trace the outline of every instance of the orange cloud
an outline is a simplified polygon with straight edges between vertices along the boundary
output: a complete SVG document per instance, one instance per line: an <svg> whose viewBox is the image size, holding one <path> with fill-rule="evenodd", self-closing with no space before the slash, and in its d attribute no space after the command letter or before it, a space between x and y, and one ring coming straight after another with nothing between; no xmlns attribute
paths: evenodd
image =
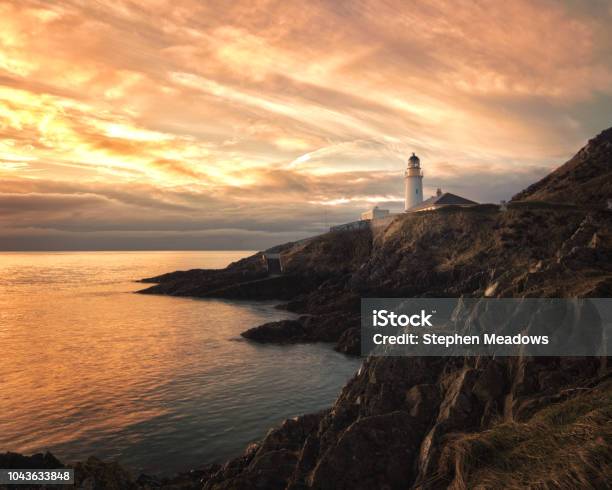
<svg viewBox="0 0 612 490"><path fill-rule="evenodd" d="M422 157L429 186L456 186L479 200L504 198L575 151L587 138L608 124L612 106L612 41L608 33L612 9L600 2L459 2L447 0L410 4L401 1L313 2L235 1L220 8L216 2L154 0L143 7L126 0L111 3L15 1L0 4L0 177L11 179L13 189L72 183L67 195L96 186L121 187L123 198L132 191L134 203L101 200L86 209L96 223L95 207L122 206L126 229L148 221L140 206L154 193L162 206L176 206L165 219L186 225L200 219L196 211L205 205L211 221L227 219L229 228L245 226L242 211L248 201L250 211L271 213L270 219L294 215L294 226L306 227L321 205L339 210L338 219L349 218L374 201L392 204L401 194L401 175L406 154L416 150ZM39 226L49 226L41 209Z"/></svg>

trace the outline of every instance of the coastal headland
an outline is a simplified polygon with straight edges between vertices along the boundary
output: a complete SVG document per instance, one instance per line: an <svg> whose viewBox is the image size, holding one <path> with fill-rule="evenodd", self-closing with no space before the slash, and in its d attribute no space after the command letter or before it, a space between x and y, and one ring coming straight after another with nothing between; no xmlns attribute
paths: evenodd
<svg viewBox="0 0 612 490"><path fill-rule="evenodd" d="M342 390L332 408L285 421L236 458L221 465L209 465L167 481L145 476L135 479L118 465L92 459L80 464L81 482L89 479L92 488L133 488L276 489L281 490L403 488L524 488L534 482L551 488L561 481L561 488L605 488L612 476L611 428L612 382L607 358L525 357L491 358L487 357L425 358L370 357ZM298 319L264 324L242 332L247 340L266 343L331 342L336 350L352 356L360 353L360 298L365 297L472 297L519 298L612 297L612 212L608 203L612 193L612 127L593 139L562 167L515 196L506 206L486 204L398 215L385 226L330 232L305 241L281 245L239 261L221 270L177 271L142 281L150 285L140 293L180 296L279 301L279 307L300 314ZM282 255L283 273L269 275L264 258L265 253ZM49 454L33 464L60 465Z"/></svg>

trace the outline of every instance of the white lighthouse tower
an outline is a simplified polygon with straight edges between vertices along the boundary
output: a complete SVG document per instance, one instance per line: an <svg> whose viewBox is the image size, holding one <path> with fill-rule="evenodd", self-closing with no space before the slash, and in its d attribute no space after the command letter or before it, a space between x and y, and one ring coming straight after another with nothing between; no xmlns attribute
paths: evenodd
<svg viewBox="0 0 612 490"><path fill-rule="evenodd" d="M405 211L407 211L411 208L419 204L423 201L423 190L422 186L423 174L420 167L420 160L413 152L412 155L409 159L405 175Z"/></svg>

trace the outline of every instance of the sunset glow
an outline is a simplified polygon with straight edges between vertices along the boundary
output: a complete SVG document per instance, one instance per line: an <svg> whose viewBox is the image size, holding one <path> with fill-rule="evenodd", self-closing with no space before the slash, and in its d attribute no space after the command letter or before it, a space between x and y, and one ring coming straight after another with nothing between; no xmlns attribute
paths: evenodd
<svg viewBox="0 0 612 490"><path fill-rule="evenodd" d="M566 160L593 135L609 125L612 112L612 8L608 2L437 2L354 1L278 2L271 1L215 2L157 0L143 4L127 0L107 2L0 1L0 221L4 248L258 248L320 232L327 223L349 221L374 202L399 210L403 196L401 176L407 155L414 151L420 155L427 178L426 195L441 187L483 202L504 200Z"/></svg>

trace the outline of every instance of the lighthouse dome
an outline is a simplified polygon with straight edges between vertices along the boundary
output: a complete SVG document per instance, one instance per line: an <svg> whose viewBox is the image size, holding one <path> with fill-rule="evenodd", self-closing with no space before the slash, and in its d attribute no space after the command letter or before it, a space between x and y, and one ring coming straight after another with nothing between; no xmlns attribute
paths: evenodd
<svg viewBox="0 0 612 490"><path fill-rule="evenodd" d="M408 160L409 167L414 167L418 168L420 165L420 159L416 156L414 151Z"/></svg>

